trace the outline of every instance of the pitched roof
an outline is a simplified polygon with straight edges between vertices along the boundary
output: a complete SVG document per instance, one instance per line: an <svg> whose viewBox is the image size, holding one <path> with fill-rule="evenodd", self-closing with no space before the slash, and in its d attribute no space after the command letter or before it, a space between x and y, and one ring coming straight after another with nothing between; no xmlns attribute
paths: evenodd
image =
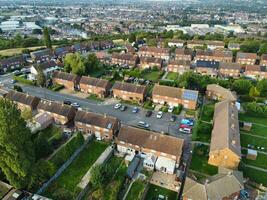
<svg viewBox="0 0 267 200"><path fill-rule="evenodd" d="M75 112L75 108L69 105L52 101L45 100L41 100L38 105L37 108L38 109L46 111L57 114L63 116L68 117L71 113Z"/></svg>
<svg viewBox="0 0 267 200"><path fill-rule="evenodd" d="M55 71L53 74L53 78L55 78L69 81L73 81L73 82L78 80L79 78L77 75L65 72L59 71Z"/></svg>
<svg viewBox="0 0 267 200"><path fill-rule="evenodd" d="M204 42L208 45L224 46L226 44L222 41L206 41Z"/></svg>
<svg viewBox="0 0 267 200"><path fill-rule="evenodd" d="M54 61L48 61L41 63L35 66L38 66L43 70L54 67L58 67L63 65L62 64L58 64Z"/></svg>
<svg viewBox="0 0 267 200"><path fill-rule="evenodd" d="M190 40L192 41L187 41L187 44L193 44L200 45L204 45L205 43L205 41L201 40Z"/></svg>
<svg viewBox="0 0 267 200"><path fill-rule="evenodd" d="M32 106L35 100L36 101L40 101L40 98L26 94L27 93L17 92L19 91L10 90L9 93L6 94L6 98L7 98L13 101L23 104L30 106Z"/></svg>
<svg viewBox="0 0 267 200"><path fill-rule="evenodd" d="M47 56L53 56L54 55L51 49L42 49L44 50L40 50L32 52L31 51L31 56L33 56L37 58L40 57L49 55Z"/></svg>
<svg viewBox="0 0 267 200"><path fill-rule="evenodd" d="M170 51L170 49L168 48L160 48L154 47L142 46L139 50L140 52L144 51L142 52L146 52L161 53L169 53Z"/></svg>
<svg viewBox="0 0 267 200"><path fill-rule="evenodd" d="M265 67L258 65L246 65L245 70L245 71L249 71L262 72L266 72L267 71Z"/></svg>
<svg viewBox="0 0 267 200"><path fill-rule="evenodd" d="M92 112L80 111L81 110L77 111L74 121L97 126L102 128L111 129L115 126L114 125L118 122L118 119L114 117L109 116L95 113Z"/></svg>
<svg viewBox="0 0 267 200"><path fill-rule="evenodd" d="M112 55L112 59L113 58L124 60L131 60L135 61L137 58L137 56L132 54L126 53L128 54L113 53Z"/></svg>
<svg viewBox="0 0 267 200"><path fill-rule="evenodd" d="M183 65L190 66L191 62L188 60L171 60L169 64L170 65Z"/></svg>
<svg viewBox="0 0 267 200"><path fill-rule="evenodd" d="M58 55L62 55L72 52L72 48L69 46L65 46L67 47L59 47L55 49L55 54Z"/></svg>
<svg viewBox="0 0 267 200"><path fill-rule="evenodd" d="M257 58L257 54L255 53L250 53L238 52L236 58L239 59L256 59Z"/></svg>
<svg viewBox="0 0 267 200"><path fill-rule="evenodd" d="M93 77L82 76L80 80L80 84L85 84L97 87L99 87L107 89L110 87L111 87L111 83L108 80L95 78Z"/></svg>
<svg viewBox="0 0 267 200"><path fill-rule="evenodd" d="M215 61L211 61L197 60L196 63L196 67L203 68L209 68L218 69L219 67L219 62Z"/></svg>
<svg viewBox="0 0 267 200"><path fill-rule="evenodd" d="M196 55L199 56L206 56L221 57L231 57L229 58L233 57L233 55L232 51L224 50L212 50L214 51L208 50L203 50L199 49L196 51Z"/></svg>
<svg viewBox="0 0 267 200"><path fill-rule="evenodd" d="M221 96L223 100L236 101L237 99L237 98L236 94L228 89L225 88L217 84L210 84L208 85L207 86L207 91L211 91L217 93L219 93Z"/></svg>
<svg viewBox="0 0 267 200"><path fill-rule="evenodd" d="M115 89L129 92L134 93L144 94L146 90L146 87L144 86L128 83L124 82L120 82L116 81L113 87L113 89Z"/></svg>
<svg viewBox="0 0 267 200"><path fill-rule="evenodd" d="M150 131L133 127L127 126L122 126L119 132L117 139L121 141L135 145L141 146L141 147L154 150L160 152L168 154L177 156L177 160L181 158L184 140L183 139L179 139L175 137L165 135Z"/></svg>
<svg viewBox="0 0 267 200"><path fill-rule="evenodd" d="M156 63L161 64L163 61L161 58L149 57L140 57L140 63Z"/></svg>
<svg viewBox="0 0 267 200"><path fill-rule="evenodd" d="M190 55L191 56L193 52L192 49L188 49L184 48L180 49L181 48L177 48L175 51L175 54L180 55Z"/></svg>
<svg viewBox="0 0 267 200"><path fill-rule="evenodd" d="M25 62L24 57L22 56L14 56L9 58L3 59L1 59L0 62L0 66L5 66L12 65L14 63L21 63Z"/></svg>
<svg viewBox="0 0 267 200"><path fill-rule="evenodd" d="M219 68L222 69L228 69L241 70L242 67L241 66L239 63L230 63L220 62L220 64Z"/></svg>
<svg viewBox="0 0 267 200"><path fill-rule="evenodd" d="M161 85L156 84L153 89L152 94L153 95L165 96L173 98L188 100L197 101L198 97L198 91L185 89Z"/></svg>
<svg viewBox="0 0 267 200"><path fill-rule="evenodd" d="M207 194L206 190L205 185L198 182L188 177L186 177L186 179L183 191L183 197L186 197L193 200L207 200Z"/></svg>
<svg viewBox="0 0 267 200"><path fill-rule="evenodd" d="M261 57L262 62L263 61L267 61L267 54L263 54Z"/></svg>
<svg viewBox="0 0 267 200"><path fill-rule="evenodd" d="M215 104L215 108L213 121L214 121L210 146L210 152L225 149L230 149L236 156L241 157L240 135L239 130L238 111L234 103L231 102L227 100L223 101Z"/></svg>

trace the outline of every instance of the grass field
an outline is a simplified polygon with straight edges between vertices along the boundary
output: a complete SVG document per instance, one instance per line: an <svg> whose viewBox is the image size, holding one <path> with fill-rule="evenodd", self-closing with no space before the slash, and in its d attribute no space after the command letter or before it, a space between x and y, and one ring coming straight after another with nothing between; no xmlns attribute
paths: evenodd
<svg viewBox="0 0 267 200"><path fill-rule="evenodd" d="M177 195L179 195L175 192L161 187L151 184L150 183L148 191L146 195L145 200L151 200L158 199L159 194L160 195L162 195L166 198L164 199L173 200L177 199Z"/></svg>
<svg viewBox="0 0 267 200"><path fill-rule="evenodd" d="M178 79L179 75L178 73L172 72L168 72L167 77L166 75L166 79L170 80L174 80Z"/></svg>
<svg viewBox="0 0 267 200"><path fill-rule="evenodd" d="M264 172L257 170L247 167L246 166L243 170L244 177L249 177L249 179L259 184L263 184L266 188L267 186L267 172Z"/></svg>
<svg viewBox="0 0 267 200"><path fill-rule="evenodd" d="M249 144L254 146L254 150L255 149L258 147L264 147L264 150L260 150L263 151L267 152L267 139L259 138L253 136L241 134L240 136L241 144L242 147L248 147Z"/></svg>
<svg viewBox="0 0 267 200"><path fill-rule="evenodd" d="M144 181L138 180L136 181L135 181L132 185L130 190L127 196L126 200L141 200L143 192L144 192L145 188L146 185Z"/></svg>
<svg viewBox="0 0 267 200"><path fill-rule="evenodd" d="M265 127L255 124L253 124L252 127L251 131L246 131L242 130L242 132L254 135L267 137L267 127Z"/></svg>
<svg viewBox="0 0 267 200"><path fill-rule="evenodd" d="M19 48L8 49L4 50L0 50L0 55L3 56L11 56L19 54L21 54L23 49L30 49L28 50L33 51L37 49L46 48L45 46L37 46L35 47ZM57 46L52 46L55 47Z"/></svg>
<svg viewBox="0 0 267 200"><path fill-rule="evenodd" d="M258 153L257 158L256 160L250 160L243 158L245 159L242 159L243 162L247 164L251 165L265 169L267 169L267 155L260 153Z"/></svg>
<svg viewBox="0 0 267 200"><path fill-rule="evenodd" d="M94 141L88 145L72 163L59 177L56 181L52 183L44 193L45 196L54 199L63 199L67 196L70 200L75 198L81 190L77 187L77 185L81 180L82 178L86 173L101 154L106 148L107 148L108 144L102 142Z"/></svg>
<svg viewBox="0 0 267 200"><path fill-rule="evenodd" d="M147 80L153 81L154 82L158 82L158 81L161 77L162 76L161 71L152 71L148 72L144 74L143 74L142 78L146 79Z"/></svg>
<svg viewBox="0 0 267 200"><path fill-rule="evenodd" d="M248 116L248 115L244 113L240 113L239 116L239 120L242 121L255 123L265 125L267 125L267 118L261 117L257 118L257 117Z"/></svg>
<svg viewBox="0 0 267 200"><path fill-rule="evenodd" d="M208 156L207 154L208 150L208 146L202 146L198 147L195 147L193 153L190 168L191 169L195 171L209 175L213 175L217 174L218 170L219 169L215 166L209 165L208 162Z"/></svg>

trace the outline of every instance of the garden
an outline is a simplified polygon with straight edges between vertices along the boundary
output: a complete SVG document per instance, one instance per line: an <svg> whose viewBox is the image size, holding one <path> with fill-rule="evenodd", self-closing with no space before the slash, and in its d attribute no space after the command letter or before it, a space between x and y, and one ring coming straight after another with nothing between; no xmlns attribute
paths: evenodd
<svg viewBox="0 0 267 200"><path fill-rule="evenodd" d="M162 187L151 184L150 183L149 188L146 195L145 200L151 200L158 199L159 195L160 195L164 196L164 199L167 199L172 200L177 199L178 195L176 191L175 193L174 191L163 188Z"/></svg>
<svg viewBox="0 0 267 200"><path fill-rule="evenodd" d="M135 181L132 185L130 190L127 195L126 200L141 200L142 198L143 193L145 189L146 183L147 182L140 180L136 180L138 181Z"/></svg>
<svg viewBox="0 0 267 200"><path fill-rule="evenodd" d="M197 141L205 142L206 143L210 143L211 139L212 126L213 125L205 122L198 121L196 125L194 126L192 134L192 140Z"/></svg>
<svg viewBox="0 0 267 200"><path fill-rule="evenodd" d="M173 81L178 79L179 75L178 73L174 72L168 72L167 76L166 77L167 80L173 80Z"/></svg>

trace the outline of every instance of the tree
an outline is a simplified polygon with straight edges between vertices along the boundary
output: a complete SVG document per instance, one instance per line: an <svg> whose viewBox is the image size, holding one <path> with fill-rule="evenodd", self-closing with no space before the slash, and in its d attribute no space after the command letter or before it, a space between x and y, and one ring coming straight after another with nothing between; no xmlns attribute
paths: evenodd
<svg viewBox="0 0 267 200"><path fill-rule="evenodd" d="M34 146L36 157L37 158L44 158L50 154L51 152L52 154L52 148L51 146L45 137L44 134L40 133L39 133L37 138L34 141Z"/></svg>
<svg viewBox="0 0 267 200"><path fill-rule="evenodd" d="M256 87L259 92L260 92L260 96L265 97L267 97L267 79L265 79L267 78L263 79L257 82L257 83Z"/></svg>
<svg viewBox="0 0 267 200"><path fill-rule="evenodd" d="M99 67L100 63L98 59L94 53L90 53L92 54L89 54L85 62L85 72L87 75L99 69Z"/></svg>
<svg viewBox="0 0 267 200"><path fill-rule="evenodd" d="M262 54L267 54L267 43L265 43L261 45L260 48L259 53Z"/></svg>
<svg viewBox="0 0 267 200"><path fill-rule="evenodd" d="M0 99L0 167L10 184L17 188L23 188L27 186L29 181L30 174L31 168L35 160L32 141L31 140L31 134L30 130L26 126L26 122L21 116L20 112L15 104L8 100L4 99Z"/></svg>
<svg viewBox="0 0 267 200"><path fill-rule="evenodd" d="M235 91L240 95L248 94L250 90L250 89L252 86L251 82L249 80L245 80L241 79L240 80L236 80L233 82L232 89L233 90Z"/></svg>
<svg viewBox="0 0 267 200"><path fill-rule="evenodd" d="M42 34L42 30L40 29L33 29L32 34L41 35Z"/></svg>
<svg viewBox="0 0 267 200"><path fill-rule="evenodd" d="M131 33L129 37L129 42L132 43L136 41L136 35L133 33Z"/></svg>
<svg viewBox="0 0 267 200"><path fill-rule="evenodd" d="M27 108L26 108L21 111L21 115L24 120L28 120L32 118L33 114L32 116L32 112L31 109Z"/></svg>
<svg viewBox="0 0 267 200"><path fill-rule="evenodd" d="M18 85L14 85L13 88L13 90L15 90L19 92L23 92L22 88Z"/></svg>
<svg viewBox="0 0 267 200"><path fill-rule="evenodd" d="M81 56L80 54L76 53L74 54L67 54L64 60L64 69L66 72L70 72L77 75L84 75L85 71L85 67L84 60Z"/></svg>
<svg viewBox="0 0 267 200"><path fill-rule="evenodd" d="M253 53L257 53L259 51L260 45L260 41L254 40L248 40L246 41L245 41L241 44L240 49L243 52Z"/></svg>
<svg viewBox="0 0 267 200"><path fill-rule="evenodd" d="M37 67L37 85L43 87L47 86L46 85L46 78L44 74L42 69L41 68L39 64Z"/></svg>
<svg viewBox="0 0 267 200"><path fill-rule="evenodd" d="M0 34L4 33L3 32L1 28L0 29Z"/></svg>
<svg viewBox="0 0 267 200"><path fill-rule="evenodd" d="M249 95L251 97L256 97L260 96L260 93L255 86L253 86L250 88Z"/></svg>
<svg viewBox="0 0 267 200"><path fill-rule="evenodd" d="M52 44L50 36L50 32L48 28L46 27L44 27L43 32L44 42L46 47L48 48L52 48Z"/></svg>

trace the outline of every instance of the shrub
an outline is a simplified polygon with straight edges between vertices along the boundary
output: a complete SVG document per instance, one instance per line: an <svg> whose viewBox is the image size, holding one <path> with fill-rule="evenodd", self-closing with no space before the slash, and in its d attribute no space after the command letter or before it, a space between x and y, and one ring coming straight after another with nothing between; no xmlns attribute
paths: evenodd
<svg viewBox="0 0 267 200"><path fill-rule="evenodd" d="M150 100L146 101L144 104L144 108L146 109L153 110L154 109L153 106L153 102Z"/></svg>
<svg viewBox="0 0 267 200"><path fill-rule="evenodd" d="M27 84L30 85L36 85L36 83L34 81L28 80L24 77L26 76L22 77L24 76L13 76L13 79L21 83Z"/></svg>
<svg viewBox="0 0 267 200"><path fill-rule="evenodd" d="M183 108L183 107L180 103L177 108L176 106L173 111L173 114L179 115L181 112Z"/></svg>
<svg viewBox="0 0 267 200"><path fill-rule="evenodd" d="M53 91L58 91L64 88L64 85L56 84L52 86L51 89Z"/></svg>
<svg viewBox="0 0 267 200"><path fill-rule="evenodd" d="M255 102L250 102L252 103L247 103L243 106L246 113L252 116L257 117L267 117L267 106L265 105L261 105Z"/></svg>

